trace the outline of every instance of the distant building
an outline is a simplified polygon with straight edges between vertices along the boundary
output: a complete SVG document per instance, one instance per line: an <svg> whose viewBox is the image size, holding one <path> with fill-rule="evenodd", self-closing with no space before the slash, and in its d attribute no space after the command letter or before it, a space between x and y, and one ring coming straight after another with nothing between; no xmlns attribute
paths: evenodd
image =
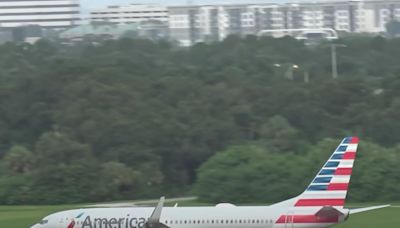
<svg viewBox="0 0 400 228"><path fill-rule="evenodd" d="M107 24L93 23L91 24L81 25L67 30L62 32L59 36L62 40L70 42L81 41L86 39L93 41L98 41L112 39L117 39L122 37L125 35L134 36L138 36L138 24Z"/></svg>
<svg viewBox="0 0 400 228"><path fill-rule="evenodd" d="M168 24L167 22L163 22L156 20L151 20L147 21L144 21L139 23L138 33L140 37L156 40L164 39L165 40L169 39L169 31Z"/></svg>
<svg viewBox="0 0 400 228"><path fill-rule="evenodd" d="M43 27L54 28L63 28L72 26L77 24L80 19L80 7L79 0L4 0L0 2L0 27L6 27L11 28L36 25Z"/></svg>
<svg viewBox="0 0 400 228"><path fill-rule="evenodd" d="M31 26L24 26L12 28L13 27L7 28L0 28L0 44L3 44L7 42L19 42L34 43L44 37L49 38L47 35L48 35L48 31L37 25L33 25Z"/></svg>
<svg viewBox="0 0 400 228"><path fill-rule="evenodd" d="M156 20L164 22L168 22L168 14L167 7L163 6L153 5L131 4L133 5L121 6L110 6L106 8L93 10L90 13L90 21L95 22L101 21L105 21L114 23L118 24L129 23L136 23L144 21L152 20Z"/></svg>
<svg viewBox="0 0 400 228"><path fill-rule="evenodd" d="M256 35L264 34L273 36L292 35L299 38L304 38L308 35L316 35L316 31L324 29L327 31L357 33L380 33L385 32L385 25L392 20L400 20L400 0L365 0L345 1L338 0L336 1L330 1L304 2L295 4L291 3L275 4L250 4L228 5L193 6L176 6L168 8L169 14L169 27L171 39L179 41L182 45L187 46L199 42L215 41L222 40L232 34L243 36L251 34Z"/></svg>
<svg viewBox="0 0 400 228"><path fill-rule="evenodd" d="M0 32L0 45L1 45L8 42L12 42L14 41L13 32L11 30L1 29Z"/></svg>

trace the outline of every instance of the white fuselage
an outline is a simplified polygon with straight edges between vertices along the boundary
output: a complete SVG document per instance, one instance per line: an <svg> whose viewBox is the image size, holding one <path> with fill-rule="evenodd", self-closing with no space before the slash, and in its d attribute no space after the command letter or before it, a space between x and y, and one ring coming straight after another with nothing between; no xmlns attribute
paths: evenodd
<svg viewBox="0 0 400 228"><path fill-rule="evenodd" d="M285 206L292 204L297 199L293 199L281 203L270 206L236 206L228 204L221 204L214 207L167 207L163 208L162 214L160 222L171 228L286 228L327 227L338 222L333 222L307 223L307 220L302 223L293 223L293 215L314 215L321 207L297 208ZM155 208L135 207L133 208L105 208L83 209L72 210L58 213L51 215L43 220L47 220L47 224L37 224L31 228L143 228L146 222ZM73 221L74 225L70 226Z"/></svg>

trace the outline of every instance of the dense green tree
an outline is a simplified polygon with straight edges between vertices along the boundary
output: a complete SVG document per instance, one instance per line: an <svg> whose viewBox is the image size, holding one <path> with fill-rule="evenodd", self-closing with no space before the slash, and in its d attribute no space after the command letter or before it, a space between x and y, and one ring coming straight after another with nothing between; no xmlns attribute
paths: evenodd
<svg viewBox="0 0 400 228"><path fill-rule="evenodd" d="M258 168L266 175L273 171L290 178L298 173L312 176L314 165L304 165L301 170L288 170L289 174L269 163L301 162L305 157L317 167L329 154L337 142L322 139L329 137L336 139L355 134L370 142L371 150L382 150L389 155L384 159L369 153L371 161L360 161L362 167L376 162L386 167L369 176L361 173L355 190L369 189L373 193L363 193L366 199L373 200L397 199L390 191L397 190L397 185L381 185L386 197L376 198L375 186L367 186L370 180L382 181L384 176L396 182L396 159L399 130L398 123L400 87L399 78L400 38L348 36L336 41L348 47L338 49L339 80L331 80L331 65L329 43L311 46L289 37L278 38L249 36L244 38L232 36L221 42L203 43L186 48L180 48L165 41L123 38L94 44L87 40L71 46L43 40L35 44L8 43L0 46L0 192L2 203L33 203L40 200L44 203L92 201L142 197L155 197L161 194L174 195L190 194L194 183L199 186L197 170L211 158L211 163L218 151L232 151L235 156L248 149L260 161L253 166L238 165L244 171L232 169L239 177L228 186L238 185L250 175L255 183L260 177L251 173ZM256 199L274 201L294 192L272 194L272 187L263 190L271 193L271 197ZM293 72L294 80L287 80L284 73L295 64L300 67ZM245 194L237 201L252 201L251 196ZM310 81L304 84L303 75L309 73ZM275 185L287 189L284 182ZM201 168L200 177L208 170ZM267 177L266 181L274 181L273 177ZM211 200L219 201L214 195Z"/></svg>
<svg viewBox="0 0 400 228"><path fill-rule="evenodd" d="M296 196L303 191L330 155L338 143L337 140L326 139L313 146L308 148L308 152L301 156L289 154L269 152L265 147L254 145L232 147L211 157L208 161L201 166L195 188L195 192L203 201L218 202L235 202L239 203L258 202L274 202ZM398 174L400 170L398 164L400 157L397 152L398 147L392 151L369 142L363 141L360 147L349 194L349 200L361 202L400 200L396 194L400 189Z"/></svg>
<svg viewBox="0 0 400 228"><path fill-rule="evenodd" d="M271 146L274 150L282 152L295 152L297 148L299 139L299 135L297 129L291 126L291 124L284 118L280 116L274 116L267 121L262 127L260 131L260 139L266 142L266 144Z"/></svg>
<svg viewBox="0 0 400 228"><path fill-rule="evenodd" d="M10 149L10 150L6 155L4 158L4 161L6 169L14 173L21 174L27 173L32 170L35 163L35 158L32 153L27 149L25 147L19 146L15 146Z"/></svg>
<svg viewBox="0 0 400 228"><path fill-rule="evenodd" d="M46 203L61 203L66 202L71 203L80 202L83 200L94 200L97 196L97 189L91 189L96 185L99 167L96 163L96 159L93 157L92 152L89 146L74 141L64 134L56 132L46 133L40 138L35 147L35 152L37 159L36 163L37 167L34 177L33 195L36 195L35 202Z"/></svg>
<svg viewBox="0 0 400 228"><path fill-rule="evenodd" d="M61 165L59 164L71 165L78 162L84 162L84 161L92 158L90 146L82 144L78 142L74 141L64 134L59 132L53 132L49 133L46 133L40 137L35 147L35 152L37 159L37 163L48 164L54 166Z"/></svg>
<svg viewBox="0 0 400 228"><path fill-rule="evenodd" d="M265 147L251 145L228 148L228 150L217 154L204 164L200 169L197 183L195 187L195 192L202 200L214 202L235 202L239 203L258 202L272 202L285 199L301 192L302 186L298 184L304 181L303 173L301 168L305 166L304 160L300 159L293 159L294 155L270 152Z"/></svg>
<svg viewBox="0 0 400 228"><path fill-rule="evenodd" d="M107 190L105 196L111 199L116 198L121 198L121 196L127 196L123 194L132 193L132 190L138 187L139 183L140 174L127 167L124 164L116 162L110 162L102 164L101 176L104 176L101 180L101 184L98 185L99 188L103 188Z"/></svg>
<svg viewBox="0 0 400 228"><path fill-rule="evenodd" d="M19 175L6 175L8 176L2 175L0 178L0 204L5 205L23 204L34 203L41 203L36 201L35 197L43 195L45 193L37 194L38 195L33 194L34 189L32 175L26 174L21 174Z"/></svg>

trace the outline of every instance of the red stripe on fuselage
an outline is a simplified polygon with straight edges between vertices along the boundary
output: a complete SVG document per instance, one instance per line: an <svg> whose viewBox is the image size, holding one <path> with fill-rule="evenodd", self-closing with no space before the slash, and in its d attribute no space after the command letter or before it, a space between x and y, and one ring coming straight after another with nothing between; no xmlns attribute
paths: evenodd
<svg viewBox="0 0 400 228"><path fill-rule="evenodd" d="M287 215L283 215L277 220L276 224L282 224L301 223L338 223L339 219L338 216L336 216L329 218L325 218L319 217L315 215L292 215L294 216Z"/></svg>
<svg viewBox="0 0 400 228"><path fill-rule="evenodd" d="M328 185L328 189L326 190L331 191L343 191L348 190L349 184L347 183L332 183Z"/></svg>
<svg viewBox="0 0 400 228"><path fill-rule="evenodd" d="M351 175L352 173L352 168L338 168L335 172L334 176L335 175Z"/></svg>
<svg viewBox="0 0 400 228"><path fill-rule="evenodd" d="M320 206L344 206L345 200L343 199L300 199L296 204L295 206L298 207L303 207Z"/></svg>

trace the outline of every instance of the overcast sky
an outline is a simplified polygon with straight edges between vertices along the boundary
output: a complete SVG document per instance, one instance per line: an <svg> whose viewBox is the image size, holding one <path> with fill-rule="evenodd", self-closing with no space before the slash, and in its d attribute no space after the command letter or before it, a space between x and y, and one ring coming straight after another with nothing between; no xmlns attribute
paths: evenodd
<svg viewBox="0 0 400 228"><path fill-rule="evenodd" d="M189 1L187 0L81 0L82 6L82 8L87 9L103 7L109 5L115 5L137 3L144 3L142 4L151 3L156 3L166 5L175 5L184 4ZM193 3L198 4L212 4L233 3L262 3L275 2L279 2L279 0L192 0ZM281 0L282 3L285 0Z"/></svg>

